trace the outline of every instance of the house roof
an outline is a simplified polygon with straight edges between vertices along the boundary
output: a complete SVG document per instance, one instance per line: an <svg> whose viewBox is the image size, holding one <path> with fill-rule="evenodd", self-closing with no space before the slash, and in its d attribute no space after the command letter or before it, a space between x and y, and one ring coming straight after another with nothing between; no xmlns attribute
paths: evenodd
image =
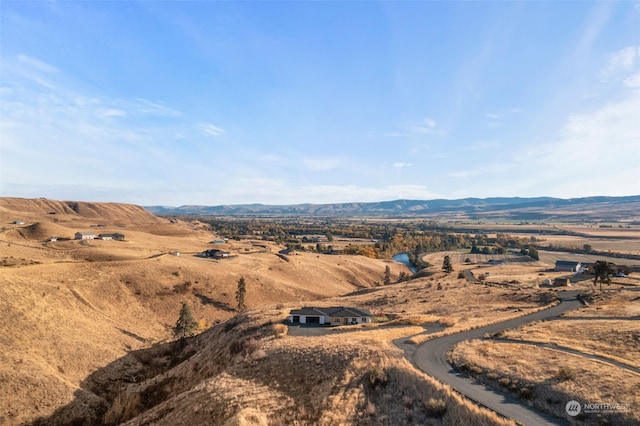
<svg viewBox="0 0 640 426"><path fill-rule="evenodd" d="M90 231L88 232L76 232L76 234L85 235L95 235L93 236L97 235L93 232L90 232Z"/></svg>
<svg viewBox="0 0 640 426"><path fill-rule="evenodd" d="M358 317L371 316L370 310L350 307L304 307L301 309L293 310L289 311L291 315L300 315L311 316L315 315L333 317Z"/></svg>
<svg viewBox="0 0 640 426"><path fill-rule="evenodd" d="M561 260L557 260L556 263L556 265L573 266L581 264L579 261L571 261Z"/></svg>

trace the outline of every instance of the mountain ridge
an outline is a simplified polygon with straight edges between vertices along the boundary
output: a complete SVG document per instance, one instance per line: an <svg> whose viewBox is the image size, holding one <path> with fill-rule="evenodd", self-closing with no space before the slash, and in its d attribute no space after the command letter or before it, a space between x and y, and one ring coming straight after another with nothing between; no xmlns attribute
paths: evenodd
<svg viewBox="0 0 640 426"><path fill-rule="evenodd" d="M506 197L447 199L417 200L401 199L377 202L358 202L313 204L309 203L285 205L249 204L221 205L208 206L204 205L185 205L177 207L167 206L142 206L150 212L159 215L268 215L300 215L345 216L373 215L377 216L392 215L420 216L438 213L456 213L475 214L509 210L540 209L547 211L562 208L592 205L613 204L640 203L640 195L614 197L598 196L565 199L552 197Z"/></svg>

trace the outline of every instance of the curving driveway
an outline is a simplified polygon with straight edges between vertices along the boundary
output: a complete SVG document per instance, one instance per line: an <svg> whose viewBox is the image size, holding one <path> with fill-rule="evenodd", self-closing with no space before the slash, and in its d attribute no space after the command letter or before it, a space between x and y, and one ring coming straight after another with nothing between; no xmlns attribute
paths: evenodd
<svg viewBox="0 0 640 426"><path fill-rule="evenodd" d="M494 333L508 329L519 327L528 323L555 317L567 311L584 306L577 299L578 291L568 291L558 293L562 303L550 308L518 318L468 331L430 340L418 346L413 354L407 353L417 367L474 401L504 416L515 420L524 425L546 425L569 424L565 420L549 416L534 409L503 393L479 383L468 377L455 371L448 361L447 353L456 344L466 340L482 338L486 333Z"/></svg>

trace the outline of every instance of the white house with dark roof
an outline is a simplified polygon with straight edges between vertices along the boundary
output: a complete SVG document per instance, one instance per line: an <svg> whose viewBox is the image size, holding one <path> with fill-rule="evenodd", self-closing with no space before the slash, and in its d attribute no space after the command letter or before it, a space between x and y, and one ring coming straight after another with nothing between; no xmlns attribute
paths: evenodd
<svg viewBox="0 0 640 426"><path fill-rule="evenodd" d="M78 240L83 240L94 239L96 238L96 234L93 232L76 232L75 235L75 239Z"/></svg>
<svg viewBox="0 0 640 426"><path fill-rule="evenodd" d="M572 261L558 260L556 262L554 270L556 271L571 272L578 272L582 266L580 262L578 261Z"/></svg>
<svg viewBox="0 0 640 426"><path fill-rule="evenodd" d="M350 325L368 323L372 323L372 315L367 309L363 309L350 307L330 307L326 308L320 307L302 307L304 308L290 311L289 322L295 324L308 324L331 325Z"/></svg>
<svg viewBox="0 0 640 426"><path fill-rule="evenodd" d="M98 237L101 240L107 240L124 241L125 236L123 234L119 233L113 233L105 234L107 233L103 234L99 234Z"/></svg>

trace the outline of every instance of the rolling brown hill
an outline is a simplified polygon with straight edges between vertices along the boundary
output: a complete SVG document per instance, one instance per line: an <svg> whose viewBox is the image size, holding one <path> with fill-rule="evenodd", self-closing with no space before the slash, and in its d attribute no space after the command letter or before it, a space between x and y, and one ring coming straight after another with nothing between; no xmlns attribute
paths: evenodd
<svg viewBox="0 0 640 426"><path fill-rule="evenodd" d="M108 203L69 201L59 201L42 198L33 199L2 197L0 201L0 222L19 220L29 221L36 217L49 215L54 216L59 215L68 220L73 218L92 219L97 219L108 222L137 223L157 223L163 221L139 206L120 203Z"/></svg>
<svg viewBox="0 0 640 426"><path fill-rule="evenodd" d="M52 414L55 410L83 394L89 402L100 400L82 384L90 374L129 353L172 338L170 329L176 320L182 303L188 303L203 328L236 316L235 292L238 279L243 276L247 283L246 305L251 309L285 303L300 303L349 293L382 281L386 264L390 265L395 275L404 270L403 265L359 257L304 254L285 257L276 255L283 247L262 241L231 241L222 247L231 253L231 258L217 261L196 256L201 252L212 247L210 242L214 237L206 226L195 221L170 221L154 217L138 206L110 203L81 203L3 198L0 203L3 226L0 235L0 316L4 319L0 332L0 395L0 424L14 425ZM92 229L97 223L96 233L122 232L126 241L72 240L75 231ZM53 235L64 239L54 242L48 241ZM18 218L25 224L13 224Z"/></svg>

